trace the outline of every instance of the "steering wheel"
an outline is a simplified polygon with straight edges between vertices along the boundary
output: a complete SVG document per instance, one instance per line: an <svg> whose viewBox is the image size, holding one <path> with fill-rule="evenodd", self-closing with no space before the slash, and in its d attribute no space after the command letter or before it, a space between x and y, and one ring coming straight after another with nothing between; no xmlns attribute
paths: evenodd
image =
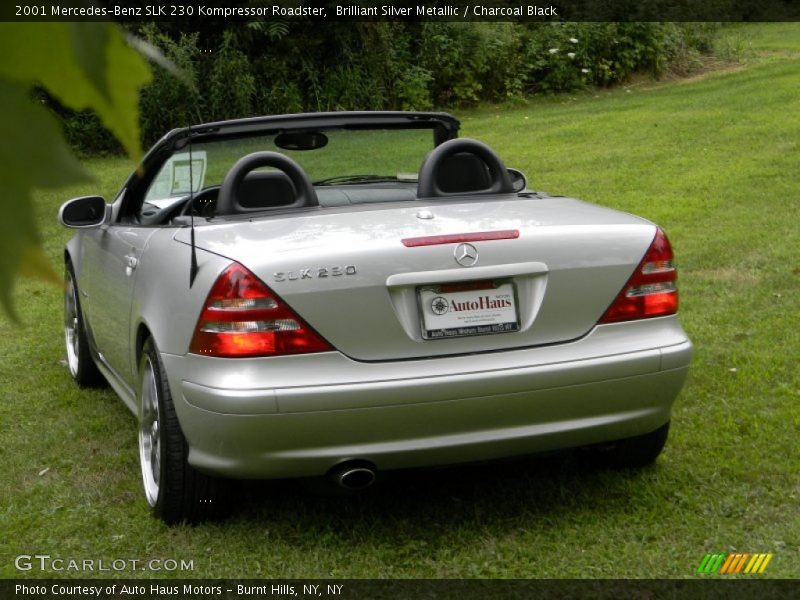
<svg viewBox="0 0 800 600"><path fill-rule="evenodd" d="M195 210L199 206L201 207L199 215L196 211L194 216L211 216L204 214L206 207L201 204L207 200L215 200L216 197L219 191L219 186L215 186L204 189L198 192L192 196L191 201L187 198L177 216L184 216L189 214L191 210Z"/></svg>
<svg viewBox="0 0 800 600"><path fill-rule="evenodd" d="M283 172L291 181L296 192L294 202L281 205L281 208L288 208L318 206L319 202L312 183L299 164L285 155L269 151L261 151L244 156L235 163L225 176L219 192L216 208L216 215L226 215L260 211L264 211L266 207L246 207L240 203L238 195L239 186L249 172L262 167L273 167Z"/></svg>
<svg viewBox="0 0 800 600"><path fill-rule="evenodd" d="M431 151L421 166L418 178L418 198L425 198L443 197L476 194L512 194L515 190L507 169L497 154L487 145L474 139L464 138L457 138L442 143ZM444 162L457 154L469 154L478 158L488 169L490 180L489 187L479 190L464 192L450 192L442 190L437 181L437 176L439 169Z"/></svg>

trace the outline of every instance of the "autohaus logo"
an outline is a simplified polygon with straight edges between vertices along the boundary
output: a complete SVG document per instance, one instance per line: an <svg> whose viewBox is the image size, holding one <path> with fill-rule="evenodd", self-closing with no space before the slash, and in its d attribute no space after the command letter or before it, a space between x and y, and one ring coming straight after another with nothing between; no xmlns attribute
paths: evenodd
<svg viewBox="0 0 800 600"><path fill-rule="evenodd" d="M490 309L495 309L510 308L512 305L510 298L497 298L493 299L488 296L482 296L477 299L458 302L454 300L450 303L450 309L454 312L462 312L483 310Z"/></svg>
<svg viewBox="0 0 800 600"><path fill-rule="evenodd" d="M442 315L448 312L449 308L449 303L447 299L441 296L437 296L432 299L431 304L431 309L435 315Z"/></svg>

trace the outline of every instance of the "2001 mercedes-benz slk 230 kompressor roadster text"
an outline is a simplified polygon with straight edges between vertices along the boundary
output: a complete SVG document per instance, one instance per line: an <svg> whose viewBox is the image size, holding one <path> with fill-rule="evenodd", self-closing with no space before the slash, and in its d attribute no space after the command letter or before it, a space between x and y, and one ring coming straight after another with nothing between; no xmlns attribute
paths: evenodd
<svg viewBox="0 0 800 600"><path fill-rule="evenodd" d="M140 455L146 498L156 515L168 522L198 521L216 514L225 490L223 478L329 477L345 488L365 487L383 470L483 460L569 447L592 446L607 464L638 467L654 461L666 441L672 405L686 378L692 346L677 319L678 296L672 248L663 231L645 219L571 199L528 190L524 174L506 167L494 151L478 141L457 137L459 122L445 113L345 112L264 117L208 124L171 131L151 149L110 206L100 197L80 197L62 205L61 223L79 230L66 246L65 331L69 370L81 386L107 380L138 418Z"/></svg>

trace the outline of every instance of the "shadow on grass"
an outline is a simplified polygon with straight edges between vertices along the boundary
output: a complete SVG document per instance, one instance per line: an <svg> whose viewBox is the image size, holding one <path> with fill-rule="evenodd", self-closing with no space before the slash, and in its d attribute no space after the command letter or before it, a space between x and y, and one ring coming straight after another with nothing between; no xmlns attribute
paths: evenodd
<svg viewBox="0 0 800 600"><path fill-rule="evenodd" d="M601 519L630 510L632 504L643 505L664 502L652 488L659 478L659 466L653 466L640 470L604 470L592 465L583 451L576 450L493 462L443 468L406 470L381 473L377 482L368 489L347 495L326 494L319 481L286 480L237 482L233 509L227 521L259 528L268 526L272 536L288 540L299 535L303 537L314 531L344 542L383 544L398 536L435 542L461 529L499 533L552 527L563 530L565 523Z"/></svg>

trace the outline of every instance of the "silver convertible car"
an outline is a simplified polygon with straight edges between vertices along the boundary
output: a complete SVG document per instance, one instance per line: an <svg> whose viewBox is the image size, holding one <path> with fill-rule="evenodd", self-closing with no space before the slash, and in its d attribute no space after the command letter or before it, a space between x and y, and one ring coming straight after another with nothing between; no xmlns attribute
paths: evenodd
<svg viewBox="0 0 800 600"><path fill-rule="evenodd" d="M459 122L447 113L345 112L261 117L194 126L169 132L149 152L110 205L98 196L71 199L60 208L60 222L78 231L66 246L65 332L69 371L81 387L108 382L138 419L140 460L146 498L155 515L167 522L198 522L216 515L226 503L227 479L326 477L345 489L365 488L383 470L478 461L572 447L589 447L601 462L624 468L654 462L666 442L672 405L687 376L692 346L677 318L678 298L673 252L664 231L644 219L573 199L529 190L523 173L507 167L485 143L458 137Z"/></svg>

